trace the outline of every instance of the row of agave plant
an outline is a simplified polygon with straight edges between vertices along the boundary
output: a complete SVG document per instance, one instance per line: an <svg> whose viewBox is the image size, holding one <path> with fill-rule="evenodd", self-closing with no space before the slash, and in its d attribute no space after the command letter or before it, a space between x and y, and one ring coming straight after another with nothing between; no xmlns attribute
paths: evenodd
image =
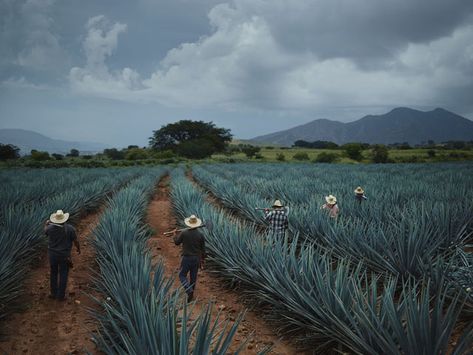
<svg viewBox="0 0 473 355"><path fill-rule="evenodd" d="M196 189L180 170L173 173L172 196L176 212L181 217L193 213L212 223L212 229L205 231L212 261L217 272L242 292L260 303L268 312L268 316L281 324L281 331L285 334L300 340L306 345L313 344L320 351L327 352L332 349L360 354L462 354L467 352L473 337L473 324L462 318L466 296L451 283L447 282L441 268L434 269L429 277L401 279L388 273L376 273L368 271L363 263L339 257L330 250L324 249L302 238L299 242L297 234L291 240L258 233L258 227L253 223L247 223L229 218L228 214L206 202L206 194Z"/></svg>
<svg viewBox="0 0 473 355"><path fill-rule="evenodd" d="M0 320L11 312L15 310L15 300L21 292L22 282L26 273L32 262L40 253L40 246L46 242L42 230L44 222L52 212L61 209L70 213L72 222L77 221L81 214L88 210L96 209L104 199L111 191L138 174L137 169L130 169L115 171L101 169L95 170L75 169L74 170L38 171L26 170L4 171L0 172L0 178L5 181L0 191Z"/></svg>
<svg viewBox="0 0 473 355"><path fill-rule="evenodd" d="M165 278L163 265L160 260L154 267L147 241L151 233L144 220L147 206L156 182L167 172L162 168L157 168L134 182L119 192L108 202L107 207L93 234L93 241L97 254L98 272L94 283L102 298L95 301L100 304L100 309L94 313L99 323L99 331L95 338L98 348L106 354L181 354L227 354L241 318L234 323L220 324L219 316L212 320L212 306L208 305L200 314L193 314L179 290L172 290L173 278Z"/></svg>
<svg viewBox="0 0 473 355"><path fill-rule="evenodd" d="M329 250L340 259L349 258L358 263L362 263L372 271L391 274L403 278L415 277L419 279L425 277L435 265L444 264L449 265L449 278L465 289L473 289L473 258L464 250L473 230L472 216L473 204L473 191L469 177L473 171L472 164L456 165L423 165L418 166L394 165L388 167L368 166L361 167L298 165L254 165L243 164L222 167L218 165L193 167L193 176L222 201L225 206L234 210L255 223L264 224L263 214L253 208L270 205L275 197L282 198L290 207L289 222L292 235L299 234L305 239ZM341 214L335 222L319 209L321 191L338 194L340 202ZM372 194L367 202L359 205L353 197L353 183L365 186Z"/></svg>

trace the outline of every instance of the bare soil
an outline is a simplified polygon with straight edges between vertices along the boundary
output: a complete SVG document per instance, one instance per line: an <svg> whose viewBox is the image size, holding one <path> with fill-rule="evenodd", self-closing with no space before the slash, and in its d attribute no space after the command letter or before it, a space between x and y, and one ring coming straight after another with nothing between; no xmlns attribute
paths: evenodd
<svg viewBox="0 0 473 355"><path fill-rule="evenodd" d="M70 270L65 302L49 299L49 263L46 253L43 254L38 267L30 271L24 286L25 291L19 303L25 306L25 311L13 314L3 324L6 336L0 344L0 354L45 354L49 355L62 354L84 354L88 351L93 354L98 354L90 334L96 330L96 324L87 309L96 308L96 304L86 294L90 294L99 297L91 287L92 273L90 269L95 263L95 254L94 249L87 239L97 224L102 213L98 212L85 216L77 226L78 239L81 245L81 255L76 254L74 247L72 254L74 268Z"/></svg>
<svg viewBox="0 0 473 355"><path fill-rule="evenodd" d="M153 254L154 263L162 259L166 268L166 275L175 278L175 288L180 286L177 276L180 264L180 248L174 244L172 238L163 236L163 232L173 230L177 225L173 212L169 194L169 176L160 181L158 188L148 208L148 222L155 232L148 242ZM225 287L219 279L210 271L204 270L199 270L197 285L194 295L196 299L195 312L197 313L212 301L216 307L214 314L221 310L221 319L234 320L240 312L246 311L246 307L241 302L237 293ZM252 334L242 353L247 354L256 354L268 345L274 345L271 354L298 354L297 350L286 341L280 340L275 331L262 319L260 315L252 311L247 311L244 321L240 325L238 332L234 339L231 351L236 349L247 339L248 335Z"/></svg>

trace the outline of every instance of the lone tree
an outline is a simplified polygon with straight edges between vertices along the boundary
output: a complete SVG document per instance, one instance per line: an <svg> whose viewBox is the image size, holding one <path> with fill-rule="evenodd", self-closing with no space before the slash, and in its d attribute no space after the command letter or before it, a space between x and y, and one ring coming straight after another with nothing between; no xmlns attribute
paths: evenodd
<svg viewBox="0 0 473 355"><path fill-rule="evenodd" d="M18 159L20 155L19 154L20 149L14 145L10 144L4 144L0 143L0 160Z"/></svg>
<svg viewBox="0 0 473 355"><path fill-rule="evenodd" d="M231 140L232 136L229 129L221 128L217 127L211 122L184 120L163 126L158 130L154 131L153 135L150 139L150 148L157 150L170 150L182 156L193 159L199 159L208 157L217 152L223 152L228 144Z"/></svg>

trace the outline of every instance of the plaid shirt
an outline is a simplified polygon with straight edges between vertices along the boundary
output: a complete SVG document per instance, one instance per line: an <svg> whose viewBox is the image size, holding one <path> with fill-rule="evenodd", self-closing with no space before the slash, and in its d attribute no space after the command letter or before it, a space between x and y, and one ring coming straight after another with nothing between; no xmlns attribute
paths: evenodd
<svg viewBox="0 0 473 355"><path fill-rule="evenodd" d="M270 212L266 212L265 219L267 221L270 223L270 232L274 234L284 234L286 230L288 227L288 219L286 209L275 209Z"/></svg>

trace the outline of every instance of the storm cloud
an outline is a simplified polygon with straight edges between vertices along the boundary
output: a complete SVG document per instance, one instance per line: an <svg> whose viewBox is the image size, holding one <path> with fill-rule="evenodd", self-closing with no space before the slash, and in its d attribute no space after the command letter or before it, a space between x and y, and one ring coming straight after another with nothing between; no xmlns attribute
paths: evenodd
<svg viewBox="0 0 473 355"><path fill-rule="evenodd" d="M276 130L321 117L343 120L355 119L370 113L380 113L396 106L408 106L427 109L441 106L469 117L473 116L473 2L468 0L358 0L291 0L181 1L162 1L142 0L135 3L118 1L99 5L87 0L80 9L59 1L35 0L19 1L1 0L2 19L1 48L4 55L0 62L2 92L21 92L21 87L31 91L33 85L66 91L69 100L106 100L110 106L117 102L132 106L137 116L144 121L150 112L165 112L179 118L184 113L198 119L207 115L219 124L235 126L234 133L241 136L268 133L268 121ZM252 116L252 134L239 127L238 122L246 122ZM68 15L75 18L68 23Z"/></svg>

